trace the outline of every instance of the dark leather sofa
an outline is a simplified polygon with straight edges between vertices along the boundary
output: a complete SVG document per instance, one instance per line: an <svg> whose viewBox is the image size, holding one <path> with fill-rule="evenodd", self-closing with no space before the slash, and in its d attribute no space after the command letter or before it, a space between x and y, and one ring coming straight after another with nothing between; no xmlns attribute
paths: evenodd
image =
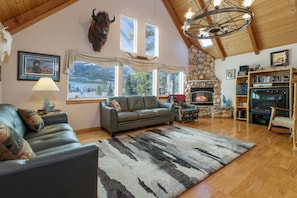
<svg viewBox="0 0 297 198"><path fill-rule="evenodd" d="M45 125L39 132L31 132L19 116L17 107L10 104L0 104L0 123L8 126L12 128L28 142L36 156L30 159L20 159L0 161L0 196L7 198L18 198L22 197L39 198L97 198L97 193L98 147L94 144L90 144L82 145L79 141L75 133L71 127L67 122L67 113L43 117Z"/></svg>
<svg viewBox="0 0 297 198"><path fill-rule="evenodd" d="M174 120L174 110L175 112L174 104L167 102L163 102L158 100L156 96L113 96L108 98L100 103L100 119L101 127L109 132L113 136L117 133L128 130L140 128L169 122L171 125ZM119 112L113 107L109 103L114 100L116 100L121 108Z"/></svg>

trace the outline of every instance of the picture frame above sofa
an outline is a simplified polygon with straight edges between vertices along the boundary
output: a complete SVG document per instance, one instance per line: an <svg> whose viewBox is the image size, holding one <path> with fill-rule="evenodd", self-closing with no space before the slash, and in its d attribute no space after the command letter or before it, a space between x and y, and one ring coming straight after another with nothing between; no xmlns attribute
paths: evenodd
<svg viewBox="0 0 297 198"><path fill-rule="evenodd" d="M56 55L45 54L29 52L22 51L18 51L18 71L17 80L27 80L36 81L41 77L50 77L55 81L60 81L60 72L59 74L60 66L60 56Z"/></svg>

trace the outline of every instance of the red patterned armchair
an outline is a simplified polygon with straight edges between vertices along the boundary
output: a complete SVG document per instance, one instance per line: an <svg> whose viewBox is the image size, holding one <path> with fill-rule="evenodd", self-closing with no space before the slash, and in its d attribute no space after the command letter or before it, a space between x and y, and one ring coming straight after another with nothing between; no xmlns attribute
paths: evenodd
<svg viewBox="0 0 297 198"><path fill-rule="evenodd" d="M198 114L199 110L195 108L197 107L196 106L191 104L186 104L185 97L187 97L183 94L173 94L168 96L168 101L175 104L175 121L180 121L184 122L189 121L193 121L197 119L198 119Z"/></svg>

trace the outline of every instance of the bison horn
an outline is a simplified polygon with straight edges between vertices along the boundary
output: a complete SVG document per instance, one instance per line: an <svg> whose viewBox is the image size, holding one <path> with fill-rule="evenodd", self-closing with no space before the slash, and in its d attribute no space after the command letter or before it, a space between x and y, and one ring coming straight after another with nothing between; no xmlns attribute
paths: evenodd
<svg viewBox="0 0 297 198"><path fill-rule="evenodd" d="M113 19L109 22L113 23L115 20L115 16L113 14Z"/></svg>
<svg viewBox="0 0 297 198"><path fill-rule="evenodd" d="M92 13L92 17L97 23L97 16L95 14L96 7L95 9L93 9Z"/></svg>

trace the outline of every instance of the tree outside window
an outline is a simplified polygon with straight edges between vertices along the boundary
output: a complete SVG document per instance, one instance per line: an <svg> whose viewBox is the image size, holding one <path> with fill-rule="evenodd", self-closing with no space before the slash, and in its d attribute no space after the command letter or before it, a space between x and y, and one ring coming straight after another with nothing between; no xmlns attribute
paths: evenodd
<svg viewBox="0 0 297 198"><path fill-rule="evenodd" d="M123 94L124 96L141 95L153 95L152 90L152 72L134 72L130 66L124 65L123 82Z"/></svg>

